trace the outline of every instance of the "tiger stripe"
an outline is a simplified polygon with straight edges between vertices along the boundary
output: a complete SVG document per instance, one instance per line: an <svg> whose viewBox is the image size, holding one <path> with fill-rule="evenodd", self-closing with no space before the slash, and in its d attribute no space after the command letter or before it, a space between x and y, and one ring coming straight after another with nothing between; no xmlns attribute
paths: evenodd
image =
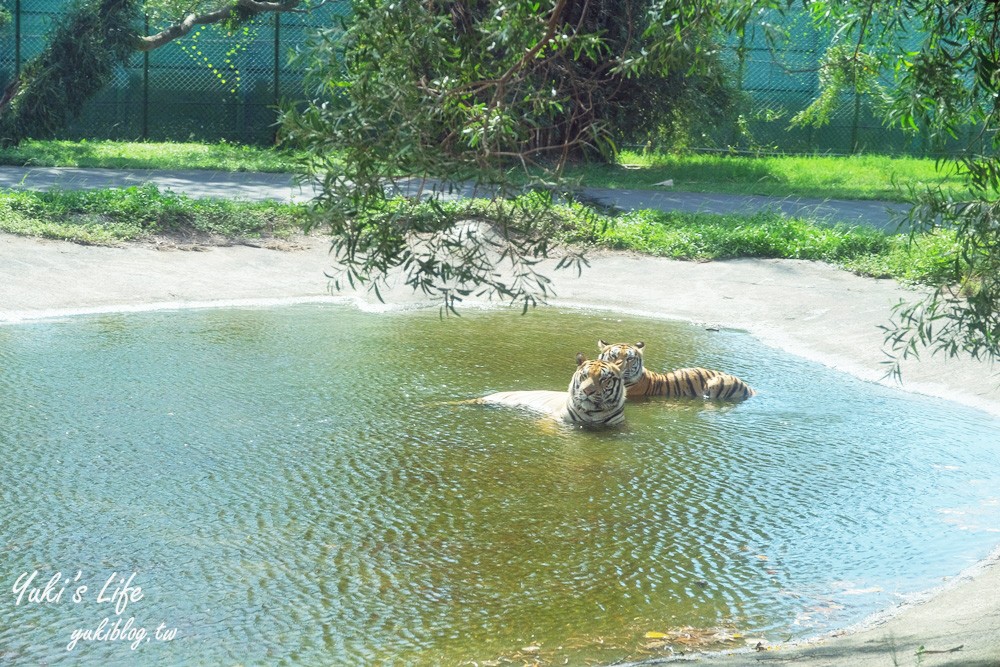
<svg viewBox="0 0 1000 667"><path fill-rule="evenodd" d="M755 390L740 378L721 371L699 367L683 368L665 373L656 373L643 368L643 342L633 345L618 343L609 345L602 340L598 342L600 353L599 359L620 363L628 398L646 397L695 398L730 400L744 400L756 394Z"/></svg>
<svg viewBox="0 0 1000 667"><path fill-rule="evenodd" d="M597 360L586 360L582 354L577 354L578 366L569 384L567 391L561 392L544 390L499 392L471 401L473 403L498 405L522 408L545 414L554 419L572 424L586 426L615 426L624 423L625 385L619 366L612 362Z"/></svg>

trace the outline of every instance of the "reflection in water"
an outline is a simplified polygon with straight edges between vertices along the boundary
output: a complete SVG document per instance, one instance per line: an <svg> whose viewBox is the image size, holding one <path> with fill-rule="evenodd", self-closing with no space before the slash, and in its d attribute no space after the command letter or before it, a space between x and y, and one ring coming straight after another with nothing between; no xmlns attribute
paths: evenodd
<svg viewBox="0 0 1000 667"><path fill-rule="evenodd" d="M995 444L996 420L971 410L870 385L759 346L747 336L662 322L584 312L478 313L442 320L433 312L368 315L340 307L305 306L262 310L199 311L92 317L0 328L0 447L6 456L0 471L0 578L9 594L20 574L37 570L39 582L59 572L91 587L79 602L29 603L0 605L0 656L32 663L72 658L100 664L150 662L345 664L451 664L507 658L606 662L674 647L741 643L740 636L797 637L853 622L984 557L1000 533L1000 458ZM499 390L566 388L578 350L594 356L597 338L646 341L647 363L653 371L703 364L745 377L761 394L740 405L651 400L627 405L627 427L607 433L577 430L513 411L452 403ZM121 617L145 628L178 628L174 641L152 640L132 650L126 642L82 640L67 653L73 631L120 619L97 592L110 576L133 573L144 594Z"/></svg>

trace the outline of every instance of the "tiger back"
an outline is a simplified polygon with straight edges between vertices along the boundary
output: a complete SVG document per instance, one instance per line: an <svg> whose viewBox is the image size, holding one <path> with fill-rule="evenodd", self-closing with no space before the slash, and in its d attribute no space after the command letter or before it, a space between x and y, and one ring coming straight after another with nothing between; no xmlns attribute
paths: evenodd
<svg viewBox="0 0 1000 667"><path fill-rule="evenodd" d="M577 367L565 392L549 391L542 390L501 392L488 395L471 402L522 408L545 414L551 418L571 424L586 426L614 426L624 423L625 386L620 368L616 363L598 360L587 360L583 354L577 354Z"/></svg>
<svg viewBox="0 0 1000 667"><path fill-rule="evenodd" d="M755 390L740 378L721 371L697 367L679 369L665 373L656 373L645 369L643 359L644 345L641 341L634 345L622 343L609 344L599 339L600 359L620 363L628 398L649 397L686 398L702 398L712 400L744 400L756 394Z"/></svg>

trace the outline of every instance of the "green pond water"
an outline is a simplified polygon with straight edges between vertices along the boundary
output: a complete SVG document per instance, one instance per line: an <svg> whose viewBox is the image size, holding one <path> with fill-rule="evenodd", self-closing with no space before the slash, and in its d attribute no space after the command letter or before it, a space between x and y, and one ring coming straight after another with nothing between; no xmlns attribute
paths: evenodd
<svg viewBox="0 0 1000 667"><path fill-rule="evenodd" d="M347 306L299 306L96 315L0 326L0 662L20 664L454 664L537 657L561 665L647 656L645 633L684 630L698 640L720 633L775 641L833 630L934 586L987 555L1000 539L1000 422L982 412L873 385L762 346L748 335L605 313L542 309L525 315L493 310L440 320L436 311L365 313ZM604 432L577 430L510 409L449 403L500 390L566 388L579 350L593 356L597 339L647 342L647 365L657 370L700 364L726 370L751 382L760 395L738 405L653 401L628 405L626 427Z"/></svg>

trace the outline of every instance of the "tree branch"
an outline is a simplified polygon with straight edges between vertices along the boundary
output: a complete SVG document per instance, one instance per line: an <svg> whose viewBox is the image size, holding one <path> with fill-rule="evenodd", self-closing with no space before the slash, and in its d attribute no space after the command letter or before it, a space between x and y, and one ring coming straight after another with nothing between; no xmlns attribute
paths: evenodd
<svg viewBox="0 0 1000 667"><path fill-rule="evenodd" d="M229 4L213 11L202 14L188 14L183 20L174 24L154 35L146 36L136 36L136 50L143 52L152 51L187 35L195 26L219 23L229 19L240 13L253 15L270 12L287 12L294 11L301 4L301 0L285 0L271 1L249 0L232 0Z"/></svg>

